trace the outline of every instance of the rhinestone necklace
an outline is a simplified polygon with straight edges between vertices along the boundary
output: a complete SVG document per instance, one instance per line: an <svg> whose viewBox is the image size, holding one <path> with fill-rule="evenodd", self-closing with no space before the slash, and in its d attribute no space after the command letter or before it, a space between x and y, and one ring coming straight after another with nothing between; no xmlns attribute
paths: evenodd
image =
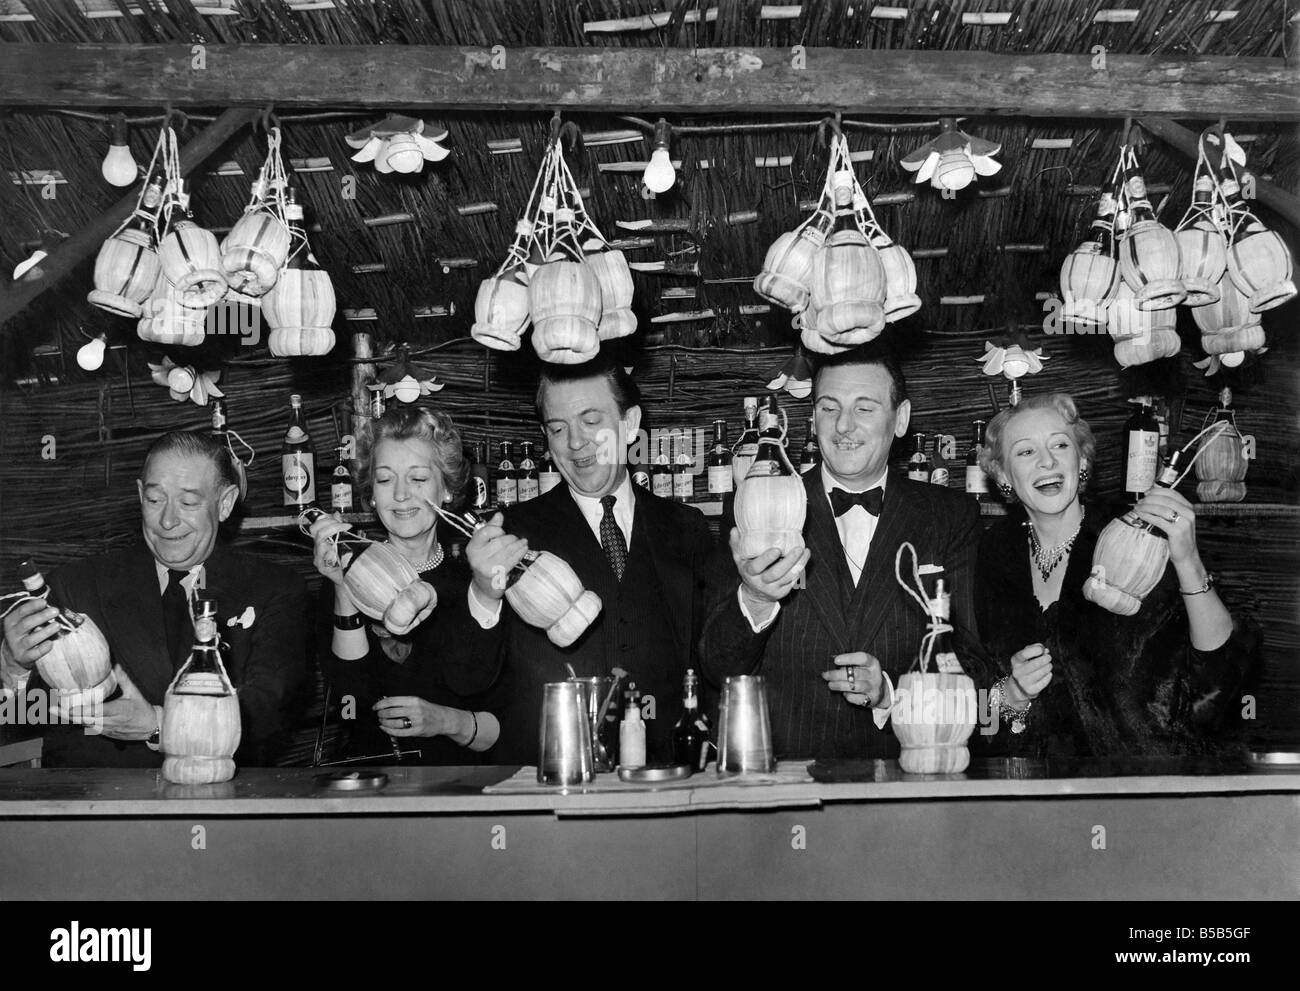
<svg viewBox="0 0 1300 991"><path fill-rule="evenodd" d="M1074 532L1064 541L1050 548L1043 548L1032 522L1027 520L1025 524L1029 532L1029 540L1032 559L1044 582L1048 581L1050 576L1068 554L1081 530L1083 519L1082 514L1079 523Z"/></svg>

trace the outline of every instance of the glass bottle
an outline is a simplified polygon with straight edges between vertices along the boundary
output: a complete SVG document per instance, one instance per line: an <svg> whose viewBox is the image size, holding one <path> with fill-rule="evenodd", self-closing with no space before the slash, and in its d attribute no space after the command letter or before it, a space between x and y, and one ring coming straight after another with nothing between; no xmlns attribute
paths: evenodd
<svg viewBox="0 0 1300 991"><path fill-rule="evenodd" d="M544 447L540 455L538 466L538 488L539 494L544 494L557 486L562 481L562 477L556 468L548 450Z"/></svg>
<svg viewBox="0 0 1300 991"><path fill-rule="evenodd" d="M724 495L733 491L734 483L732 472L732 455L727 440L727 425L724 419L713 420L713 444L707 460L707 488L710 495Z"/></svg>
<svg viewBox="0 0 1300 991"><path fill-rule="evenodd" d="M675 725L672 734L673 764L688 765L695 771L703 771L707 765L710 728L708 717L700 708L697 696L698 678L692 669L688 669L684 678L683 699L683 713Z"/></svg>
<svg viewBox="0 0 1300 991"><path fill-rule="evenodd" d="M746 477L785 476L793 476L793 472L782 455L782 442L779 409L775 395L769 395L767 405L759 415L759 435L757 452Z"/></svg>
<svg viewBox="0 0 1300 991"><path fill-rule="evenodd" d="M745 397L744 402L744 414L745 424L741 435L734 448L732 465L734 482L737 486L746 476L757 452L758 444L758 400L754 397Z"/></svg>
<svg viewBox="0 0 1300 991"><path fill-rule="evenodd" d="M346 448L341 445L336 447L337 461L331 480L331 509L338 512L351 512L354 506L353 493L353 480L344 453Z"/></svg>
<svg viewBox="0 0 1300 991"><path fill-rule="evenodd" d="M619 745L619 766L631 769L644 767L646 763L646 728L642 716L640 701L640 693L636 688L635 682L630 682L626 697L626 706L623 720L620 726Z"/></svg>
<svg viewBox="0 0 1300 991"><path fill-rule="evenodd" d="M929 481L931 466L930 460L925 450L926 435L922 432L913 433L914 441L914 450L908 461L907 476L910 480L925 482Z"/></svg>
<svg viewBox="0 0 1300 991"><path fill-rule="evenodd" d="M469 501L469 508L476 510L485 510L491 503L491 497L489 469L487 462L488 445L485 441L474 442L473 449L471 476L472 484Z"/></svg>
<svg viewBox="0 0 1300 991"><path fill-rule="evenodd" d="M534 458L533 443L529 441L523 441L521 447L521 458L516 472L517 496L520 503L536 498L539 494L539 475L536 462Z"/></svg>
<svg viewBox="0 0 1300 991"><path fill-rule="evenodd" d="M629 449L629 470L633 483L647 490L651 490L651 470L646 460L643 446L638 442Z"/></svg>
<svg viewBox="0 0 1300 991"><path fill-rule="evenodd" d="M673 491L673 498L682 502L690 502L694 497L694 464L690 451L689 431L683 430L675 433L673 439L673 445L675 449L672 477Z"/></svg>
<svg viewBox="0 0 1300 991"><path fill-rule="evenodd" d="M654 495L666 498L672 498L673 492L673 477L668 454L665 450L665 438L661 432L657 439L657 450L651 470L651 487Z"/></svg>
<svg viewBox="0 0 1300 991"><path fill-rule="evenodd" d="M807 473L820 465L821 459L820 451L816 437L814 421L814 417L807 417L807 423L805 444L801 452L799 463L799 470L801 475Z"/></svg>
<svg viewBox="0 0 1300 991"><path fill-rule="evenodd" d="M316 503L315 477L315 449L308 432L300 395L294 393L291 397L291 417L282 447L283 505L302 509Z"/></svg>
<svg viewBox="0 0 1300 991"><path fill-rule="evenodd" d="M937 628L938 632L935 637L927 671L931 665L940 673L951 673L960 674L964 672L952 643L950 620L950 598L944 578L939 578L936 583L935 594L929 598L931 615L930 628Z"/></svg>
<svg viewBox="0 0 1300 991"><path fill-rule="evenodd" d="M986 423L984 420L977 419L972 422L972 444L966 456L965 485L965 492L973 497L979 502L986 502L989 497L988 477L980 464L980 455L984 447Z"/></svg>
<svg viewBox="0 0 1300 991"><path fill-rule="evenodd" d="M197 596L193 604L193 617L195 641L190 654L177 676L171 694L178 696L192 695L213 697L228 696L232 694L226 669L221 654L216 599Z"/></svg>
<svg viewBox="0 0 1300 991"><path fill-rule="evenodd" d="M510 442L503 440L499 446L499 454L496 479L496 502L498 506L503 507L514 505L519 501L517 476Z"/></svg>
<svg viewBox="0 0 1300 991"><path fill-rule="evenodd" d="M1159 445L1160 435L1159 424L1154 415L1151 398L1146 395L1130 400L1138 405L1124 426L1122 453L1122 484L1126 499L1134 504L1142 498L1155 482L1159 464Z"/></svg>
<svg viewBox="0 0 1300 991"><path fill-rule="evenodd" d="M949 482L949 470L943 456L943 449L945 444L950 438L946 435L935 434L935 451L932 466L927 480L932 484L947 486Z"/></svg>

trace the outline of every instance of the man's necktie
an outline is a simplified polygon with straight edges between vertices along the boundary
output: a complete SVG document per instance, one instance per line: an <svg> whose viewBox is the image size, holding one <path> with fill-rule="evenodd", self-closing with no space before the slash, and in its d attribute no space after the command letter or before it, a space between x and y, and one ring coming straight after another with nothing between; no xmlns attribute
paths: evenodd
<svg viewBox="0 0 1300 991"><path fill-rule="evenodd" d="M601 502L604 511L600 524L600 539L602 548L611 569L620 582L626 568L627 558L627 548L623 534L614 516L613 508L617 498L613 494L602 497Z"/></svg>
<svg viewBox="0 0 1300 991"><path fill-rule="evenodd" d="M832 488L830 494L832 509L836 517L842 516L854 505L861 505L869 514L879 517L883 503L883 489L879 486L863 492L851 492L838 488Z"/></svg>
<svg viewBox="0 0 1300 991"><path fill-rule="evenodd" d="M166 642L168 657L174 669L185 661L192 639L192 623L186 591L180 581L187 576L188 572L170 569L168 584L162 595L162 602Z"/></svg>

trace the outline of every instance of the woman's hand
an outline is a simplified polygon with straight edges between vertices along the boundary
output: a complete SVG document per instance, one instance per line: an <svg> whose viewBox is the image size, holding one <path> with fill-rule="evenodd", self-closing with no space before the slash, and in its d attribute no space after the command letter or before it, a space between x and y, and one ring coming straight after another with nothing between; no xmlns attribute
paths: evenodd
<svg viewBox="0 0 1300 991"><path fill-rule="evenodd" d="M1006 697L1013 706L1020 708L1037 698L1052 680L1052 659L1049 651L1040 643L1034 643L1023 648L1011 657L1012 675L1005 687Z"/></svg>
<svg viewBox="0 0 1300 991"><path fill-rule="evenodd" d="M326 516L317 520L310 529L310 535L314 543L313 563L319 573L338 587L343 587L343 572L334 543L330 538L337 533L347 531L351 528L342 522L341 515L337 513L333 516Z"/></svg>
<svg viewBox="0 0 1300 991"><path fill-rule="evenodd" d="M1177 567L1184 567L1199 561L1195 530L1195 512L1190 502L1175 490L1162 487L1153 487L1135 507L1135 512L1143 519L1157 527L1168 539L1171 562Z"/></svg>
<svg viewBox="0 0 1300 991"><path fill-rule="evenodd" d="M493 602L502 598L506 588L506 579L511 569L521 560L528 549L527 540L507 534L502 527L503 515L497 512L485 525L475 532L466 545L466 557L473 573L473 586L478 597L485 602Z"/></svg>
<svg viewBox="0 0 1300 991"><path fill-rule="evenodd" d="M456 732L458 724L451 709L445 706L437 705L415 696L396 696L381 698L373 707L378 717L380 727L392 737L412 737L429 738Z"/></svg>

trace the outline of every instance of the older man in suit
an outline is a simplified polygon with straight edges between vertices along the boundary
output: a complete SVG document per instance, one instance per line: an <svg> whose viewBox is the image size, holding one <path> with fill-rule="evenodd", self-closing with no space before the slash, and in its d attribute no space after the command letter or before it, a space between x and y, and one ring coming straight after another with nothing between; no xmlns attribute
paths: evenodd
<svg viewBox="0 0 1300 991"><path fill-rule="evenodd" d="M824 463L804 477L808 506L804 533L806 548L781 556L775 547L749 560L740 556L736 530L730 536L738 578L707 620L701 645L706 674L715 682L732 675L762 674L767 680L774 749L783 757L890 757L898 755L897 742L887 727L895 680L912 664L926 627L926 616L895 579L895 555L903 541L913 543L920 563L942 566L952 597L952 620L959 639L973 643L971 579L979 527L976 503L946 488L915 482L887 469L891 443L906 434L911 413L899 364L884 351L869 346L823 362L814 377L814 423Z"/></svg>
<svg viewBox="0 0 1300 991"><path fill-rule="evenodd" d="M294 572L225 547L218 540L218 525L230 515L238 497L237 477L227 449L205 434L172 432L151 444L137 485L143 516L142 541L126 549L57 568L46 577L53 601L91 617L109 644L121 695L104 703L90 725L53 725L45 733L43 761L47 766L158 766L162 705L171 678L188 657L194 638L188 602L197 593L217 600L220 635L228 646L228 673L239 694L243 738L236 761L247 764L270 763L277 738L288 728L287 705L306 668L306 585ZM34 664L51 649L53 609L38 600L24 602L5 618L1 670L6 687L30 693L47 690Z"/></svg>
<svg viewBox="0 0 1300 991"><path fill-rule="evenodd" d="M637 388L622 368L606 357L580 367L548 366L538 387L537 404L551 455L565 484L521 505L477 533L466 549L475 576L470 608L484 625L496 621L504 586L500 578L528 548L551 551L569 563L585 587L601 596L602 611L583 635L568 648L555 647L544 633L510 613L503 692L508 696L500 741L491 756L499 762L536 762L542 684L567 679L570 665L578 676L606 676L616 667L625 670L643 694L655 700L647 725L647 747L651 761L669 761L671 730L682 711L682 684L687 668L700 669L696 646L706 612L713 541L700 511L656 496L632 483L626 464L627 446L638 434L642 417Z"/></svg>

